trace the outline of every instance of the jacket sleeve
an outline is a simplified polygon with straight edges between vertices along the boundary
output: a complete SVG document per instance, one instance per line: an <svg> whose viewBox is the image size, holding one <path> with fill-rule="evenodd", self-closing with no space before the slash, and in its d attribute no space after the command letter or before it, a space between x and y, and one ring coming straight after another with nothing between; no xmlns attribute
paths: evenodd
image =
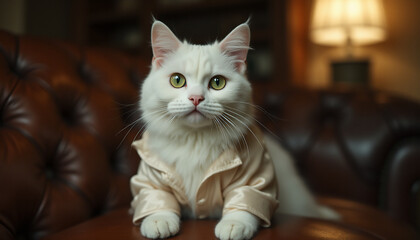
<svg viewBox="0 0 420 240"><path fill-rule="evenodd" d="M276 199L277 195L277 184L273 164L270 157L259 144L259 149L252 151L249 157L243 160L243 164L236 172L231 184L223 191L224 199L224 204L223 215L227 214L231 212L240 210L247 211L261 219L261 224L264 228L270 226L271 222L270 220L277 207L278 203Z"/></svg>
<svg viewBox="0 0 420 240"><path fill-rule="evenodd" d="M180 217L180 207L170 188L166 186L162 183L162 177L160 172L150 167L143 161L141 161L137 174L132 177L130 182L131 186L131 190L134 197L131 203L131 205L134 210L133 223L138 225L144 217L160 211L170 211L175 213Z"/></svg>

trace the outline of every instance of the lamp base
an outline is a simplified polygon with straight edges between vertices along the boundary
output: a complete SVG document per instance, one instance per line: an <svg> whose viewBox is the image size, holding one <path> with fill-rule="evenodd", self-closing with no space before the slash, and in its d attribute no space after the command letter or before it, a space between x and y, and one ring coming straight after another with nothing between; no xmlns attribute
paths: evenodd
<svg viewBox="0 0 420 240"><path fill-rule="evenodd" d="M370 69L370 61L367 59L355 60L351 59L353 60L335 61L331 62L332 75L333 83L336 84L361 85L368 85L369 81Z"/></svg>

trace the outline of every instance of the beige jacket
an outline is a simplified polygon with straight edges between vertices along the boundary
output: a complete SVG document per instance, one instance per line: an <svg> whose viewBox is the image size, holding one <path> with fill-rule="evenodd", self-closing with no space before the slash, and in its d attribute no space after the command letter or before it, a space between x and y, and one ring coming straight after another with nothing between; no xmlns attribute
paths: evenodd
<svg viewBox="0 0 420 240"><path fill-rule="evenodd" d="M210 215L213 210L223 208L223 214L239 210L247 211L260 218L262 226L266 227L270 226L270 219L276 208L278 203L276 199L277 189L273 165L268 154L255 140L251 143L259 146L250 147L250 154L247 150L241 154L232 149L226 151L212 164L200 185L198 189L195 205L195 214L200 218L204 218ZM148 134L145 132L142 139L133 143L133 147L136 149L142 160L138 169L138 173L131 178L131 188L134 198L131 204L134 211L133 222L138 225L144 217L162 210L171 211L181 216L181 206L189 206L189 201L183 189L182 180L173 169L148 149L147 144Z"/></svg>

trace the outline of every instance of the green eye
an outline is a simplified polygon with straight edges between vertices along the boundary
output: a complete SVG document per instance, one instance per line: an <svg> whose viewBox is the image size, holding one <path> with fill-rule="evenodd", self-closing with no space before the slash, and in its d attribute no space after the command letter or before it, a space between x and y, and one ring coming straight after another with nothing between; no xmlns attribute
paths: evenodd
<svg viewBox="0 0 420 240"><path fill-rule="evenodd" d="M182 74L178 73L175 73L170 76L170 84L175 88L181 88L185 86L186 84L186 80L184 76Z"/></svg>
<svg viewBox="0 0 420 240"><path fill-rule="evenodd" d="M209 87L215 90L220 90L224 88L226 84L226 78L220 75L218 75L211 78L209 83Z"/></svg>

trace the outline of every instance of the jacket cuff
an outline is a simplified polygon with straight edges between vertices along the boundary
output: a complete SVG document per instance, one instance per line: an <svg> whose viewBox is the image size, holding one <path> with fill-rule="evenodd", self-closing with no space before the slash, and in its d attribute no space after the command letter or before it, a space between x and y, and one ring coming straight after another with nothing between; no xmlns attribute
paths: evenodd
<svg viewBox="0 0 420 240"><path fill-rule="evenodd" d="M261 219L261 226L265 227L269 227L271 224L271 215L275 212L278 202L275 197L270 194L259 191L250 187L241 187L229 192L226 197L223 211L223 215L239 210L246 211Z"/></svg>
<svg viewBox="0 0 420 240"><path fill-rule="evenodd" d="M169 193L164 191L151 190L146 193L141 193L134 198L131 205L134 210L133 223L137 225L142 221L142 219L154 213L164 211L169 211L174 213L180 216L181 214L180 207L173 195Z"/></svg>

